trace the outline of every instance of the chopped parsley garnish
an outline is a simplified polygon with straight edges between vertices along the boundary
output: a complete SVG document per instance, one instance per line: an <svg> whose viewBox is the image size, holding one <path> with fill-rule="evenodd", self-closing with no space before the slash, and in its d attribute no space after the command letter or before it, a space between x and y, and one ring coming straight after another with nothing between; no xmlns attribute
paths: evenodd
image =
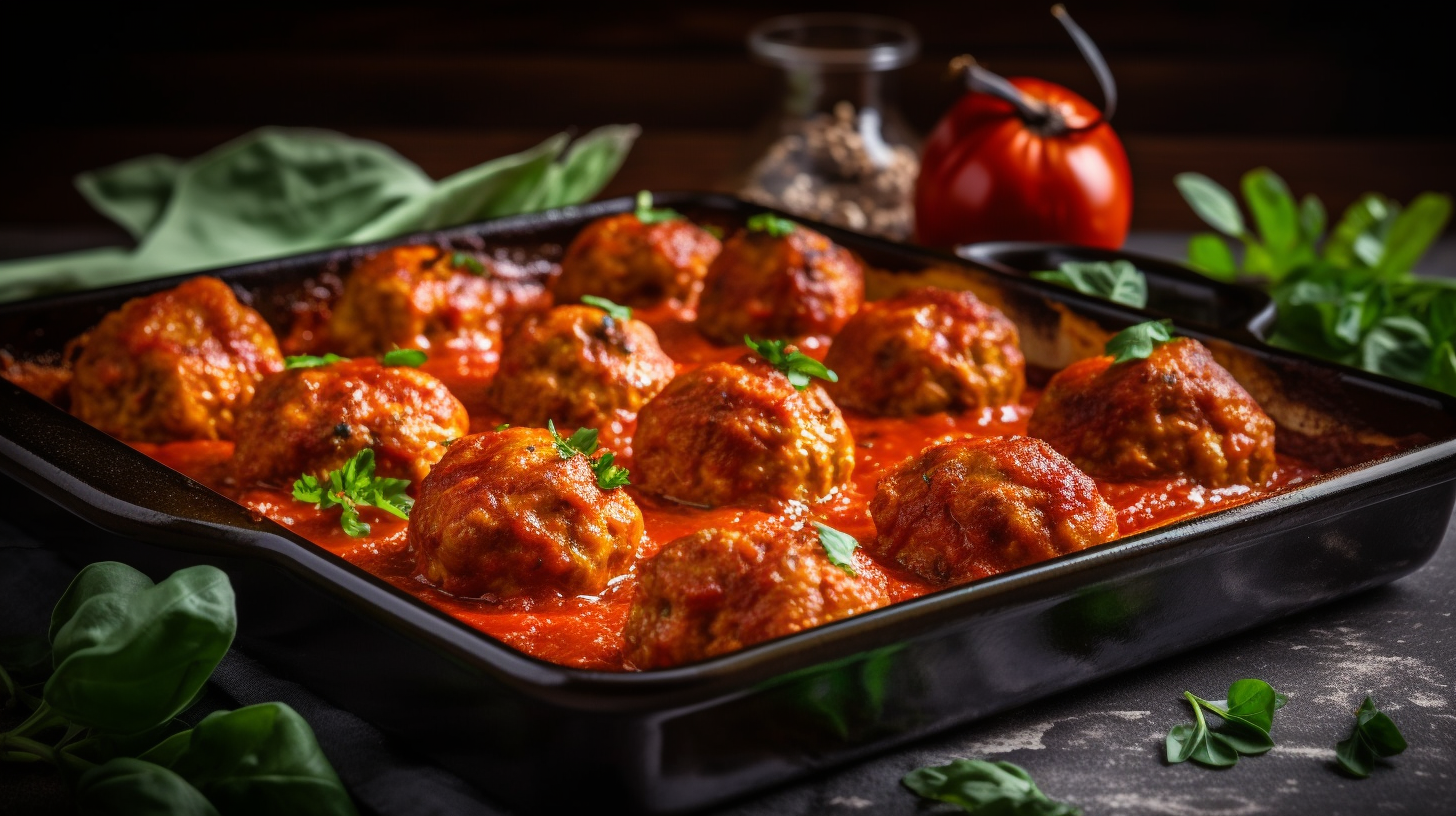
<svg viewBox="0 0 1456 816"><path fill-rule="evenodd" d="M456 252L451 255L450 263L452 267L465 270L477 275L486 276L486 267L479 259L465 252Z"/></svg>
<svg viewBox="0 0 1456 816"><path fill-rule="evenodd" d="M361 506L372 506L386 511L407 521L414 502L405 492L410 482L406 480L375 477L374 451L367 447L356 454L340 468L330 471L326 481L321 482L311 474L305 474L293 483L293 497L299 501L313 503L317 509L326 510L339 505L342 509L340 520L342 529L351 537L363 536L370 531L370 525L361 520L357 508Z"/></svg>
<svg viewBox="0 0 1456 816"><path fill-rule="evenodd" d="M563 438L556 430L553 421L548 421L548 428L558 453L563 460L568 460L579 454L586 457L597 480L599 488L606 490L630 485L628 470L614 465L615 454L609 451L603 452L599 457L593 458L599 447L597 429L579 428L568 438Z"/></svg>
<svg viewBox="0 0 1456 816"><path fill-rule="evenodd" d="M1030 273L1033 278L1063 285L1082 293L1089 294L1122 304L1143 309L1147 303L1147 286L1145 274L1127 260L1117 260L1110 262L1082 262L1070 261L1060 264L1057 270L1037 271Z"/></svg>
<svg viewBox="0 0 1456 816"><path fill-rule="evenodd" d="M813 527L817 530L819 541L831 563L850 575L857 575L853 562L852 554L859 547L859 543L854 537L821 523L814 522Z"/></svg>
<svg viewBox="0 0 1456 816"><path fill-rule="evenodd" d="M417 368L427 361L427 354L421 350L413 349L395 349L382 356L381 361L384 366L401 366Z"/></svg>
<svg viewBox="0 0 1456 816"><path fill-rule="evenodd" d="M591 295L586 295L581 297L581 302L587 305L595 307L604 311L613 319L619 322L624 322L632 319L633 311L630 307L620 305L608 299Z"/></svg>
<svg viewBox="0 0 1456 816"><path fill-rule="evenodd" d="M1017 765L1005 761L992 762L980 760L956 759L946 765L919 768L902 777L902 784L921 797L954 805L967 813L1000 814L1007 816L1080 816L1082 810L1069 804L1053 800L1040 790L1027 772Z"/></svg>
<svg viewBox="0 0 1456 816"><path fill-rule="evenodd" d="M1133 360L1148 358L1158 346L1171 340L1173 327L1172 321L1168 319L1145 322L1131 326L1114 335L1105 345L1105 353L1113 357L1113 365Z"/></svg>
<svg viewBox="0 0 1456 816"><path fill-rule="evenodd" d="M1402 753L1407 747L1407 743L1401 731L1387 714L1378 710L1372 698L1367 696L1356 713L1356 722L1351 737L1336 744L1336 758L1344 770L1358 778L1368 778L1377 757L1386 758Z"/></svg>
<svg viewBox="0 0 1456 816"><path fill-rule="evenodd" d="M652 208L653 201L652 194L646 190L637 192L635 215L642 224L653 224L672 220L683 219L682 215L676 211L668 208Z"/></svg>
<svg viewBox="0 0 1456 816"><path fill-rule="evenodd" d="M1193 708L1196 722L1179 724L1171 729L1165 740L1166 758L1169 763L1179 763L1190 760L1212 767L1228 767L1236 764L1240 756L1260 755L1268 751L1275 745L1269 733L1275 711L1282 707L1288 699L1262 680L1242 678L1229 686L1227 700L1207 701L1185 691L1184 696ZM1224 722L1218 730L1209 728L1204 711L1212 712Z"/></svg>
<svg viewBox="0 0 1456 816"><path fill-rule="evenodd" d="M339 362L347 362L350 358L343 357L332 353L329 353L321 356L307 355L290 356L285 358L285 370L323 366Z"/></svg>
<svg viewBox="0 0 1456 816"><path fill-rule="evenodd" d="M793 233L797 225L792 221L770 213L761 213L749 218L746 223L747 230L755 232L762 232L774 237L785 237Z"/></svg>
<svg viewBox="0 0 1456 816"><path fill-rule="evenodd" d="M751 336L745 335L745 344L764 360L785 374L796 389L801 391L806 389L810 383L810 378L815 377L832 382L838 382L837 374L829 369L822 363L788 345L788 341L778 340L754 340Z"/></svg>
<svg viewBox="0 0 1456 816"><path fill-rule="evenodd" d="M499 432L508 429L513 426L509 423L502 423L494 428L494 431Z"/></svg>

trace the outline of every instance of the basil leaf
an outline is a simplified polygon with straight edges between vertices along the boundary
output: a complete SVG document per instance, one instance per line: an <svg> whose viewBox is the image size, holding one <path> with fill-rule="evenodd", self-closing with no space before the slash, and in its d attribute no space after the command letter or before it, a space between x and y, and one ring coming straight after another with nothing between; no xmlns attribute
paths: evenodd
<svg viewBox="0 0 1456 816"><path fill-rule="evenodd" d="M1124 259L1111 262L1064 262L1055 270L1031 272L1032 277L1072 288L1080 292L1138 308L1145 308L1147 300L1146 276L1130 262Z"/></svg>
<svg viewBox="0 0 1456 816"><path fill-rule="evenodd" d="M794 222L770 213L760 213L749 218L746 223L747 229L752 232L762 232L774 237L786 237L792 234L797 226Z"/></svg>
<svg viewBox="0 0 1456 816"><path fill-rule="evenodd" d="M1199 271L1217 280L1232 281L1237 277L1237 266L1231 250L1224 239L1213 233L1198 233L1190 239L1188 250L1188 263Z"/></svg>
<svg viewBox="0 0 1456 816"><path fill-rule="evenodd" d="M1425 378L1433 352L1432 338L1427 327L1414 317L1397 315L1380 318L1360 342L1360 366L1366 370L1411 382L1422 382Z"/></svg>
<svg viewBox="0 0 1456 816"><path fill-rule="evenodd" d="M853 560L853 553L860 545L854 537L821 523L816 522L812 525L817 531L820 544L824 550L828 559L831 563L850 575L857 575Z"/></svg>
<svg viewBox="0 0 1456 816"><path fill-rule="evenodd" d="M43 697L58 713L77 724L118 733L138 732L168 721L190 705L230 645L236 630L233 592L226 574L211 566L197 566L181 570L157 585L148 587L135 575L127 575L114 561L85 568L64 595L53 620L55 671L44 687Z"/></svg>
<svg viewBox="0 0 1456 816"><path fill-rule="evenodd" d="M1255 679L1242 679L1232 683L1229 689L1226 710L1220 713L1226 720L1239 721L1267 734L1272 725L1272 721L1277 695L1271 685L1264 681Z"/></svg>
<svg viewBox="0 0 1456 816"><path fill-rule="evenodd" d="M1165 319L1137 324L1121 331L1108 340L1104 347L1105 353L1112 356L1114 365L1137 359L1145 359L1150 356L1156 347L1172 339L1173 324L1171 320Z"/></svg>
<svg viewBox="0 0 1456 816"><path fill-rule="evenodd" d="M1387 198L1377 193L1367 193L1348 207L1330 235L1323 248L1323 255L1326 260L1338 267L1352 268L1362 265L1355 253L1356 242L1369 231L1374 229L1390 214Z"/></svg>
<svg viewBox="0 0 1456 816"><path fill-rule="evenodd" d="M298 368L306 368L317 367L339 362L344 362L350 359L331 353L320 356L306 355L290 356L285 358L285 370L290 370Z"/></svg>
<svg viewBox="0 0 1456 816"><path fill-rule="evenodd" d="M1210 730L1210 734L1222 738L1222 744L1227 746L1240 755L1258 755L1271 750L1275 743L1267 732L1256 727L1230 720L1223 727Z"/></svg>
<svg viewBox="0 0 1456 816"><path fill-rule="evenodd" d="M624 322L632 319L633 311L630 307L620 305L608 299L591 295L586 295L581 298L582 303L600 309L613 319L620 322Z"/></svg>
<svg viewBox="0 0 1456 816"><path fill-rule="evenodd" d="M116 758L90 769L81 775L75 793L76 811L83 816L218 816L218 811L203 794L176 773L160 765L134 758Z"/></svg>
<svg viewBox="0 0 1456 816"><path fill-rule="evenodd" d="M428 360L428 356L424 351L416 349L394 349L384 354L381 359L382 366L391 367L405 367L418 368Z"/></svg>
<svg viewBox="0 0 1456 816"><path fill-rule="evenodd" d="M1025 770L1011 763L958 759L946 765L921 768L910 772L902 778L902 784L921 797L956 805L969 813L1002 814L1009 816L1077 816L1083 812L1073 805L1052 800L1038 788Z"/></svg>
<svg viewBox="0 0 1456 816"><path fill-rule="evenodd" d="M1401 276L1409 273L1432 244L1442 233L1451 215L1452 205L1450 197L1433 193L1423 193L1395 218L1385 238L1384 250L1376 266L1377 273L1383 277Z"/></svg>
<svg viewBox="0 0 1456 816"><path fill-rule="evenodd" d="M1306 194L1301 201L1299 215L1301 238L1303 243L1311 248L1317 245L1323 236L1326 228L1327 219L1326 211L1321 200L1313 194Z"/></svg>
<svg viewBox="0 0 1456 816"><path fill-rule="evenodd" d="M1229 191L1208 177L1198 173L1186 172L1175 175L1174 184L1190 206L1199 217L1215 229L1231 237L1246 238L1247 231L1237 202Z"/></svg>
<svg viewBox="0 0 1456 816"><path fill-rule="evenodd" d="M1290 254L1299 242L1300 234L1299 217L1295 201L1286 184L1278 175L1268 168L1258 168L1245 174L1242 179L1242 189L1265 247L1277 256Z"/></svg>
<svg viewBox="0 0 1456 816"><path fill-rule="evenodd" d="M225 813L248 814L298 813L352 816L356 810L307 723L292 709L283 703L265 703L230 711L219 711L208 716L193 729L190 743L172 768Z"/></svg>

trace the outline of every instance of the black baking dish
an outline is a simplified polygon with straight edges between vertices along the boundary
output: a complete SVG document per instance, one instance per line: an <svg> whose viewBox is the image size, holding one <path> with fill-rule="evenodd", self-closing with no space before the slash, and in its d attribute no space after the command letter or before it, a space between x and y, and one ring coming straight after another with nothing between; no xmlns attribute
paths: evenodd
<svg viewBox="0 0 1456 816"><path fill-rule="evenodd" d="M1442 539L1456 499L1456 402L1434 392L1261 346L1250 337L1244 311L1228 315L1213 310L1190 322L1187 333L1204 341L1280 423L1279 446L1336 471L1288 492L685 667L636 675L586 671L546 664L510 649L0 379L0 470L9 481L7 518L26 525L76 561L123 559L159 576L189 563L213 563L228 571L238 589L241 648L347 710L353 711L511 805L538 813L580 806L662 813L703 807L1149 662L1409 573L1430 558ZM891 289L913 279L967 287L1002 307L1021 327L1028 360L1047 371L1088 352L1095 332L1152 316L1021 276L986 270L963 260L812 224L886 273L874 275L871 289ZM489 248L507 257L545 244L549 256L591 219L633 208L630 199L613 200L216 272L272 320L282 321L287 295L381 246L416 241ZM0 347L22 358L44 358L128 298L175 285L177 278L0 306ZM663 194L656 200L704 221L731 228L762 208L717 195Z"/></svg>

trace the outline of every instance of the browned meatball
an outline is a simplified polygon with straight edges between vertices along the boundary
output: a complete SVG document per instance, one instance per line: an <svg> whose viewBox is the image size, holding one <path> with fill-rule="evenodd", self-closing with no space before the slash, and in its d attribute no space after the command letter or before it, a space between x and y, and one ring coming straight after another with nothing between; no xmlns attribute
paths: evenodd
<svg viewBox="0 0 1456 816"><path fill-rule="evenodd" d="M889 600L880 583L862 572L852 576L829 562L812 526L757 514L758 518L741 528L704 530L672 541L655 558L639 567L639 586L625 629L626 658L639 669L661 668L701 660L884 606Z"/></svg>
<svg viewBox="0 0 1456 816"><path fill-rule="evenodd" d="M864 298L863 270L853 255L818 233L796 224L790 234L779 238L763 231L741 230L729 239L708 270L696 326L705 337L722 344L739 343L746 334L758 337L798 337L835 334L859 308Z"/></svg>
<svg viewBox="0 0 1456 816"><path fill-rule="evenodd" d="M641 406L665 387L675 374L675 363L662 351L651 327L638 320L616 320L599 308L567 304L525 321L510 337L503 350L500 366L490 391L495 408L512 424L542 426L550 420L565 428L581 426L599 428L634 419Z"/></svg>
<svg viewBox="0 0 1456 816"><path fill-rule="evenodd" d="M466 410L438 379L410 367L385 367L373 359L358 359L314 367L290 369L267 378L259 385L257 396L239 418L234 472L240 483L287 484L307 472L322 479L366 447L374 450L378 475L418 481L444 454L449 440L467 435L469 422Z"/></svg>
<svg viewBox="0 0 1456 816"><path fill-rule="evenodd" d="M852 435L837 408L818 383L797 391L785 375L751 354L736 363L713 363L677 377L639 412L634 447L636 481L640 489L680 501L714 506L756 499L810 500L822 497L849 480L854 464Z"/></svg>
<svg viewBox="0 0 1456 816"><path fill-rule="evenodd" d="M409 524L410 541L417 553L417 569L425 578L454 595L503 599L559 593L567 596L601 593L610 579L626 571L644 533L643 515L623 489L601 490L587 458L579 453L563 460L547 430L513 428L472 436L456 442L423 482Z"/></svg>
<svg viewBox="0 0 1456 816"><path fill-rule="evenodd" d="M647 307L666 302L676 306L692 306L696 304L709 265L722 249L719 239L683 218L645 224L632 212L592 221L573 241L561 263L561 274L554 286L557 302L577 302L585 295L596 295L624 305Z"/></svg>
<svg viewBox="0 0 1456 816"><path fill-rule="evenodd" d="M998 310L980 301L973 294L930 287L914 290L893 299L866 304L836 336L824 362L840 379L826 388L839 406L877 415L898 416L969 410L1018 402L1025 385L1024 361L1016 327Z"/></svg>
<svg viewBox="0 0 1456 816"><path fill-rule="evenodd" d="M114 436L131 441L160 442L233 438L236 415L253 397L257 382L266 374L282 369L283 360L273 331L257 312L239 302L230 287L213 277L191 279L169 290L130 301L105 317L97 327L73 341L67 352L72 356L74 376L70 384L71 412L82 420Z"/></svg>
<svg viewBox="0 0 1456 816"><path fill-rule="evenodd" d="M1003 572L1112 540L1118 533L1114 510L1099 494L1094 481L1042 441L1026 437L966 438L930 447L894 468L881 479L870 507L878 535L869 552L880 562L897 566L936 584L958 584Z"/></svg>
<svg viewBox="0 0 1456 816"><path fill-rule="evenodd" d="M352 357L380 354L395 348L471 351L499 348L501 328L497 293L482 264L476 272L465 257L431 246L406 246L385 250L361 262L347 277L342 294L334 304L328 327L329 349Z"/></svg>
<svg viewBox="0 0 1456 816"><path fill-rule="evenodd" d="M1275 472L1275 423L1199 341L1182 337L1157 347L1149 358L1113 365L1109 356L1084 359L1060 371L1051 379L1029 422L1029 434L1045 440L1087 472L1109 481L1184 476L1206 486L1249 485L1262 486Z"/></svg>

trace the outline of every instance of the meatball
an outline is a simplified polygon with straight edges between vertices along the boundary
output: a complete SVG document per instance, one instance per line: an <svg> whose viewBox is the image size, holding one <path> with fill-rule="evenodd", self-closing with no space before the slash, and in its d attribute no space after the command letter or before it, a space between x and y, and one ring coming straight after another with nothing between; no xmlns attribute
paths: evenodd
<svg viewBox="0 0 1456 816"><path fill-rule="evenodd" d="M969 410L1018 402L1025 385L1024 361L1015 325L1000 312L970 294L937 288L920 288L890 300L866 304L836 336L824 362L840 379L826 388L839 406L875 415L898 416Z"/></svg>
<svg viewBox="0 0 1456 816"><path fill-rule="evenodd" d="M889 600L881 583L863 574L851 575L830 563L813 528L778 517L762 516L743 528L703 530L671 542L655 558L639 567L639 585L625 629L626 658L639 669L659 668L697 661L884 606Z"/></svg>
<svg viewBox="0 0 1456 816"><path fill-rule="evenodd" d="M751 354L736 363L713 363L679 376L641 409L633 445L638 488L679 501L712 506L742 502L751 499L811 500L823 497L849 480L854 465L853 438L840 412L820 385L811 384L803 391L796 390L784 374Z"/></svg>
<svg viewBox="0 0 1456 816"><path fill-rule="evenodd" d="M239 418L234 472L240 483L287 484L307 472L322 479L366 447L374 450L378 475L419 481L444 454L449 441L468 434L469 418L462 404L436 378L410 367L387 367L369 358L287 370L267 378L259 385L256 397Z"/></svg>
<svg viewBox="0 0 1456 816"><path fill-rule="evenodd" d="M541 426L551 419L564 427L605 427L614 422L633 420L641 406L665 387L675 374L675 364L661 349L652 328L639 320L616 320L599 308L568 304L527 320L509 337L491 391L492 402L505 419L513 424Z"/></svg>
<svg viewBox="0 0 1456 816"><path fill-rule="evenodd" d="M723 345L741 342L745 335L777 338L835 334L859 308L864 298L864 273L858 261L847 251L818 233L796 224L788 235L778 237L761 230L741 230L728 240L708 271L696 326L704 336Z"/></svg>
<svg viewBox="0 0 1456 816"><path fill-rule="evenodd" d="M417 570L428 580L455 595L506 599L559 593L568 596L600 593L612 578L626 571L645 532L641 511L623 489L601 490L586 455L577 454L563 460L547 430L512 428L472 436L456 442L421 485L409 524L409 538L417 554Z"/></svg>
<svg viewBox="0 0 1456 816"><path fill-rule="evenodd" d="M632 212L600 219L588 225L570 245L561 263L561 274L553 286L557 302L576 302L586 295L595 295L626 305L644 307L666 302L678 307L695 305L709 265L722 249L719 239L685 219L674 219L645 224Z"/></svg>
<svg viewBox="0 0 1456 816"><path fill-rule="evenodd" d="M1179 338L1158 346L1148 358L1113 365L1109 356L1082 359L1053 376L1030 418L1028 433L1044 440L1090 474L1109 481L1184 476L1206 486L1263 485L1275 473L1275 424L1234 378L1214 360L1208 349L1192 338Z"/></svg>
<svg viewBox="0 0 1456 816"><path fill-rule="evenodd" d="M501 330L496 290L479 260L431 246L406 246L385 250L361 262L347 277L343 291L332 308L327 331L331 350L354 357L381 354L397 347L430 351L445 348L466 352L499 348Z"/></svg>
<svg viewBox="0 0 1456 816"><path fill-rule="evenodd" d="M215 278L203 277L186 281L175 288L132 300L105 317L94 329L74 340L68 350L74 373L70 386L71 412L81 420L124 440L161 443L182 440L232 439L237 415L253 398L256 385L264 375L283 369L283 361L274 332L257 312L239 302L230 287Z"/></svg>
<svg viewBox="0 0 1456 816"><path fill-rule="evenodd" d="M1015 437L966 438L933 446L895 467L881 479L870 508L878 534L869 551L881 563L892 564L935 584L956 584L982 578L1115 539L1118 531L1114 510L1099 494L1094 481L1045 443L1034 438Z"/></svg>

